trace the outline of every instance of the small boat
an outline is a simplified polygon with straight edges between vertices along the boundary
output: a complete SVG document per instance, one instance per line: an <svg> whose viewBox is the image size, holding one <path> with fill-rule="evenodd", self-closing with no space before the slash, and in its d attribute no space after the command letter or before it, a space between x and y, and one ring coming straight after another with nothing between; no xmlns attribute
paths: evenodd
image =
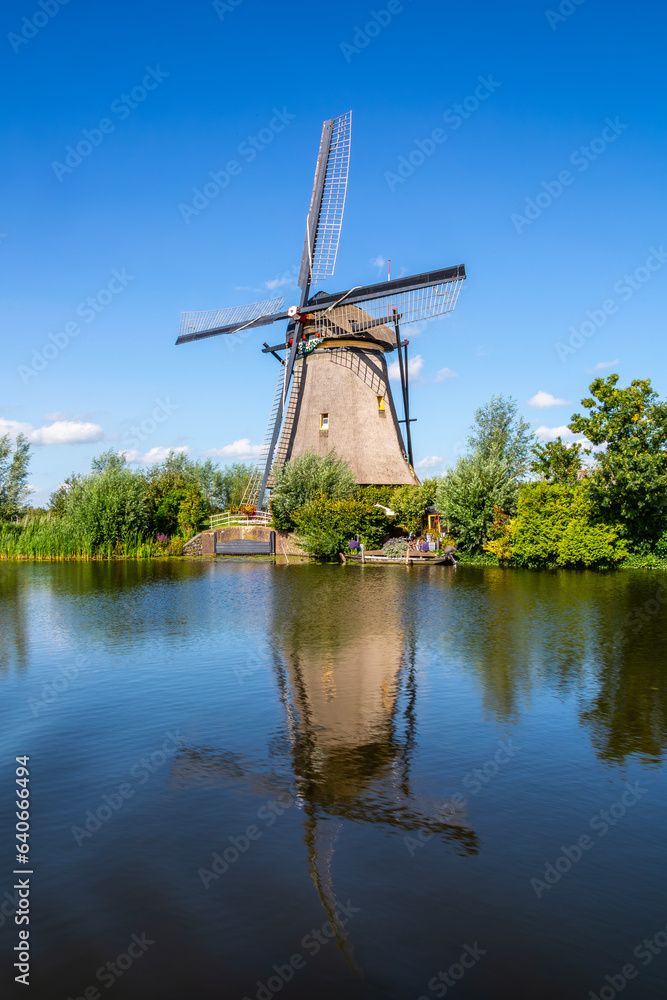
<svg viewBox="0 0 667 1000"><path fill-rule="evenodd" d="M453 546L448 546L441 555L435 552L424 552L417 550L408 550L404 556L389 556L383 555L382 550L376 551L368 551L348 555L341 553L340 555L343 562L351 561L356 563L401 564L440 565L457 565L456 552Z"/></svg>

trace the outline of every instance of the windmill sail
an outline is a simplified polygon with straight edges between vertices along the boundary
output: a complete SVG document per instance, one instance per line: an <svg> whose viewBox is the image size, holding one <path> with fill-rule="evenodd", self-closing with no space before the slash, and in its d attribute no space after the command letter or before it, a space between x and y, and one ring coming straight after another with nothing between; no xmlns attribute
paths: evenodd
<svg viewBox="0 0 667 1000"><path fill-rule="evenodd" d="M307 305L315 332L331 336L333 328L338 328L345 335L367 331L386 323L393 324L393 310L397 311L402 325L430 319L453 310L466 275L464 265L394 280L370 286L366 286L331 295L319 295Z"/></svg>
<svg viewBox="0 0 667 1000"><path fill-rule="evenodd" d="M267 325L287 317L287 313L280 313L286 297L280 296L271 299L242 306L197 312L182 312L181 317L180 333L176 345L219 335L234 333L246 328Z"/></svg>
<svg viewBox="0 0 667 1000"><path fill-rule="evenodd" d="M335 267L347 190L351 141L351 125L352 112L324 122L310 207L307 222L307 228L298 285L305 291L311 282L322 280L333 275Z"/></svg>

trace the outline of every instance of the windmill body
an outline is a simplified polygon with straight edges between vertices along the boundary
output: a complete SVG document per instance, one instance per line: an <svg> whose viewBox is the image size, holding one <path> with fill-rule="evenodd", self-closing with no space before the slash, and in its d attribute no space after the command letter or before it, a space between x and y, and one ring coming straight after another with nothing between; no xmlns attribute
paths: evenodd
<svg viewBox="0 0 667 1000"><path fill-rule="evenodd" d="M397 413L390 386L385 352L395 350L395 335L385 326L373 328L372 336L353 333L351 319L336 315L343 310L334 310L331 315L337 333L330 331L321 337L308 323L304 326L306 353L297 358L293 385L294 403L284 422L275 461L281 463L308 453L325 454L332 449L347 462L357 481L364 485L402 485L418 483L406 456ZM368 316L362 309L355 309L360 324Z"/></svg>
<svg viewBox="0 0 667 1000"><path fill-rule="evenodd" d="M255 472L244 500L261 508L273 468L307 453L324 454L332 450L347 462L360 485L402 485L419 483L413 469L410 429L407 342L401 340L400 326L453 310L466 272L463 265L368 286L361 286L336 294L310 294L312 285L334 274L347 186L352 112L324 123L309 213L299 280L301 303L282 313L283 298L228 310L183 314L178 344L218 335L235 335L244 330L288 319L285 340L272 346L265 342L263 350L277 358L281 366L274 401ZM396 351L401 377L402 419L390 389L386 355Z"/></svg>

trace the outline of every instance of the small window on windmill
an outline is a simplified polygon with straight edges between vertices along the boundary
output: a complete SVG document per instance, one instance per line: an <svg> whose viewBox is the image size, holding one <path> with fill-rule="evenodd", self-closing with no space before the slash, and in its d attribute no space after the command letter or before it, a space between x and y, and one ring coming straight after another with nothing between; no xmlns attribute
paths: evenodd
<svg viewBox="0 0 667 1000"><path fill-rule="evenodd" d="M378 409L381 413L385 411L385 406L384 397L380 395L377 396L378 405Z"/></svg>
<svg viewBox="0 0 667 1000"><path fill-rule="evenodd" d="M320 431L328 431L329 427L329 417L328 413L322 413L320 419Z"/></svg>

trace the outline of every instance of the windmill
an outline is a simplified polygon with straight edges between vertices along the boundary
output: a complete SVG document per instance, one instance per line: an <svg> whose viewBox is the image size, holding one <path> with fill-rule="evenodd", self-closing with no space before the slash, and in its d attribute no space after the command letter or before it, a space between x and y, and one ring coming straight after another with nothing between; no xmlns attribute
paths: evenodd
<svg viewBox="0 0 667 1000"><path fill-rule="evenodd" d="M319 291L311 297L312 285L334 274L348 181L352 112L323 123L298 284L301 290L300 304L284 311L284 296L230 309L182 313L178 345L219 335L237 335L243 331L288 320L284 342L271 346L265 341L262 351L278 358L281 368L269 420L256 467L243 500L261 510L273 468L308 452L323 454L333 449L348 462L360 485L399 485L419 483L414 472L410 426L407 341L401 341L401 325L429 319L454 309L466 272L461 265L329 294ZM391 391L385 355L396 350L398 357L404 416L400 421Z"/></svg>

